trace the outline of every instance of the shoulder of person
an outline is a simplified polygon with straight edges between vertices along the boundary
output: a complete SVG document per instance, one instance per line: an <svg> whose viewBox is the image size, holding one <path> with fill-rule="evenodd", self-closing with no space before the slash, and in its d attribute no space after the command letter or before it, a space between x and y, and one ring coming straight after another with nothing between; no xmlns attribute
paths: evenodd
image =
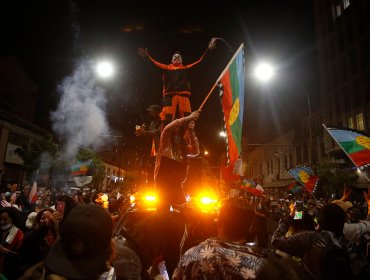
<svg viewBox="0 0 370 280"><path fill-rule="evenodd" d="M32 280L47 279L46 274L46 267L44 262L43 261L34 265L27 269L23 275L18 279L20 280Z"/></svg>

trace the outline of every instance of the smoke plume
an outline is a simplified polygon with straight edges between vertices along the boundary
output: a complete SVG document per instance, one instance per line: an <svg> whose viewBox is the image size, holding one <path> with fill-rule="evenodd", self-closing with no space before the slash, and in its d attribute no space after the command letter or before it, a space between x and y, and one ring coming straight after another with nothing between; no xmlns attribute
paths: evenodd
<svg viewBox="0 0 370 280"><path fill-rule="evenodd" d="M79 62L72 75L64 79L57 89L61 97L60 102L56 110L50 114L53 125L53 129L61 141L62 145L63 156L67 161L72 160L81 147L98 148L103 144L103 140L102 135L110 134L110 130L108 125L105 111L106 101L103 89L96 85L93 70L93 65L92 61L84 60L85 61Z"/></svg>

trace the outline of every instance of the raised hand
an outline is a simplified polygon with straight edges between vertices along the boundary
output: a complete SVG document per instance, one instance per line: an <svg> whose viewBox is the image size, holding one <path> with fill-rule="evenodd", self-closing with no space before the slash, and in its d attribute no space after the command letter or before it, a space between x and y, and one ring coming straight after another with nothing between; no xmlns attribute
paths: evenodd
<svg viewBox="0 0 370 280"><path fill-rule="evenodd" d="M145 58L148 54L146 47L145 50L143 47L139 47L138 49L138 53L141 57Z"/></svg>

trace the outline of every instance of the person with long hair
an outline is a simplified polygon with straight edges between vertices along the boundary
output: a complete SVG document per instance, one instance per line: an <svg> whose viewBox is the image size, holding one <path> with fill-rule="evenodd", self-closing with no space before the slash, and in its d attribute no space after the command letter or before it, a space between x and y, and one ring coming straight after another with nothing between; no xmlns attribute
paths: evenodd
<svg viewBox="0 0 370 280"><path fill-rule="evenodd" d="M33 228L25 234L23 242L19 250L19 254L18 254L20 273L25 270L29 267L43 260L46 256L50 250L51 246L55 243L58 237L58 224L62 217L62 215L50 208L44 208L39 211L36 218Z"/></svg>

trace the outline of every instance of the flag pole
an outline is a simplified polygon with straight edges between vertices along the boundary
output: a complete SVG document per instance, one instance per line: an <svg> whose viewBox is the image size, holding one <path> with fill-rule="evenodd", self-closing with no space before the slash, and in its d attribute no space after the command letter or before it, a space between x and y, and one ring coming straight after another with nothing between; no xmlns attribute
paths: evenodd
<svg viewBox="0 0 370 280"><path fill-rule="evenodd" d="M324 123L322 124L323 126L331 137L338 145L347 156L358 169L360 169L360 168L349 155L342 147L338 141L330 134L329 130L325 125ZM363 172L364 175L369 182L370 182L370 180L368 176L367 177L366 172Z"/></svg>
<svg viewBox="0 0 370 280"><path fill-rule="evenodd" d="M244 44L242 43L239 47L235 54L233 56L231 60L230 60L228 64L223 71L216 81L207 95L200 106L198 110L198 111L202 109L206 102L209 98L212 93L216 87L218 83L229 68L231 64L234 60L239 52L243 48Z"/></svg>

